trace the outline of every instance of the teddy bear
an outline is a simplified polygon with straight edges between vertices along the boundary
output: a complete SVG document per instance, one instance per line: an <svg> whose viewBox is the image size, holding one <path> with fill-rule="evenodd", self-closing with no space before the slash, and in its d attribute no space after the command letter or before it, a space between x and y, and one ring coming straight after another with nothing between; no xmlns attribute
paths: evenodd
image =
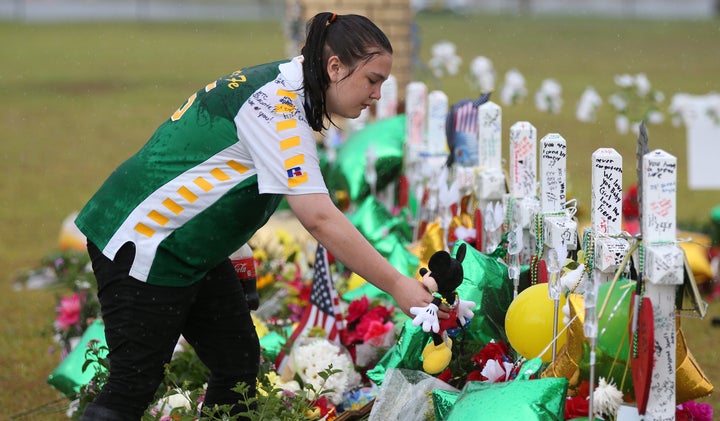
<svg viewBox="0 0 720 421"><path fill-rule="evenodd" d="M409 310L413 316L413 326L422 326L423 331L431 333L432 341L427 344L422 352L423 370L430 374L436 374L442 371L449 365L452 355L452 341L448 334L448 329L463 328L474 315L475 302L460 299L456 290L462 283L464 275L462 263L466 254L467 246L464 242L458 247L455 259L445 250L436 251L428 260L428 268L422 268L418 271L422 277L421 281L434 296L433 302L424 307L413 307ZM450 318L446 319L438 319L437 312L442 304L449 310Z"/></svg>

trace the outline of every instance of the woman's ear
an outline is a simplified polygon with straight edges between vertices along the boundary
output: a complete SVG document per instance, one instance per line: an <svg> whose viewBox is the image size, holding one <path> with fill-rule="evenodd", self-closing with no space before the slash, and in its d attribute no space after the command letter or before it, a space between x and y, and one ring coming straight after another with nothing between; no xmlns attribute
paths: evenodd
<svg viewBox="0 0 720 421"><path fill-rule="evenodd" d="M327 71L330 82L337 82L342 79L343 75L342 74L344 67L343 63L342 63L337 55L333 55L328 58L327 64Z"/></svg>

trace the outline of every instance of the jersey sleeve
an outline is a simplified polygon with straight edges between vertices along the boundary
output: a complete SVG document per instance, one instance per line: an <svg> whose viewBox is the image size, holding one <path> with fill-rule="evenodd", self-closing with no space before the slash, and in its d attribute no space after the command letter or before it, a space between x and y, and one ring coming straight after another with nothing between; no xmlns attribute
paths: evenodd
<svg viewBox="0 0 720 421"><path fill-rule="evenodd" d="M314 135L308 124L302 109L300 92L286 88L282 79L278 78L268 83L254 93L240 109L235 119L239 139L246 144L253 160L257 173L259 193L288 194L329 193L321 173Z"/></svg>

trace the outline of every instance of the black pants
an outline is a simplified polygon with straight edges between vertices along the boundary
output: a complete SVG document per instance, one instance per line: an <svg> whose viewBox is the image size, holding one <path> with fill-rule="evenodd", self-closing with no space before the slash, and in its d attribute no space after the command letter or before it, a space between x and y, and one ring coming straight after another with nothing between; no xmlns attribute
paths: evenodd
<svg viewBox="0 0 720 421"><path fill-rule="evenodd" d="M114 261L107 259L94 244L88 243L88 250L98 285L98 293L109 351L110 370L109 379L92 406L94 411L105 409L122 416L116 419L139 420L151 402L164 374L164 365L170 361L173 350L182 333L211 372L203 407L237 403L241 396L231 390L239 382L246 382L254 395L259 362L259 343L240 282L229 259L207 273L201 281L186 287L170 287L151 285L128 276L135 253L135 246L130 242L119 250Z"/></svg>

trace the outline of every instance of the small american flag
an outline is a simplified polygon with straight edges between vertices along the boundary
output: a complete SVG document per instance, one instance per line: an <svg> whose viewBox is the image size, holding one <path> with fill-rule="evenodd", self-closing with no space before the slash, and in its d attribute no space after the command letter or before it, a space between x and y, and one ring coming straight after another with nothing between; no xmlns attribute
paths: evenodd
<svg viewBox="0 0 720 421"><path fill-rule="evenodd" d="M294 330L287 342L285 349L289 349L296 339L303 337L314 327L320 327L326 332L329 340L340 344L340 333L345 327L344 319L340 307L338 294L334 287L330 271L327 252L322 245L318 243L314 268L313 282L310 296L309 305L305 308L303 316L299 324ZM278 354L276 361L277 372L282 373L288 358L286 353L282 351Z"/></svg>
<svg viewBox="0 0 720 421"><path fill-rule="evenodd" d="M474 133L478 131L478 110L474 103L470 101L467 102L454 110L454 130L457 132L463 132Z"/></svg>

